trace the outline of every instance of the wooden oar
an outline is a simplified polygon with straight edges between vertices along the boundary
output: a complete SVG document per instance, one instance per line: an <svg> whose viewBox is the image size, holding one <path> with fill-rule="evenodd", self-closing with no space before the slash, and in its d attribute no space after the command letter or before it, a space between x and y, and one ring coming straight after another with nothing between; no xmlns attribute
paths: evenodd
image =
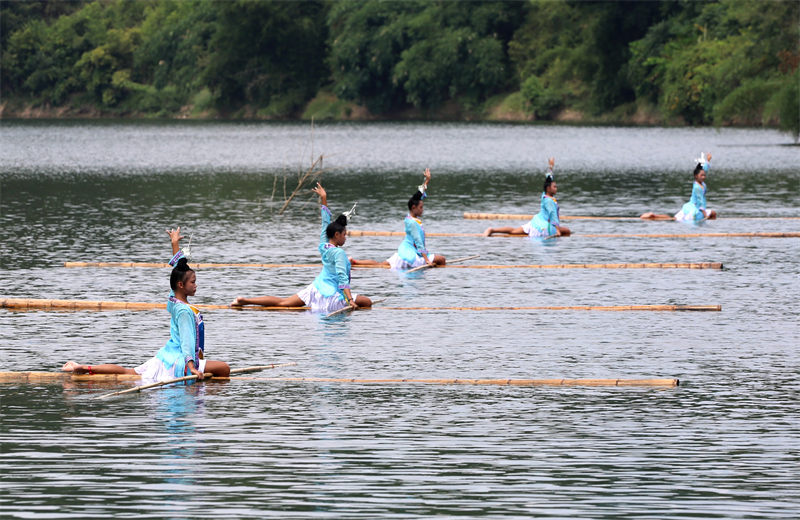
<svg viewBox="0 0 800 520"><path fill-rule="evenodd" d="M426 264L421 266L420 266L407 270L406 273L407 274L424 269L428 268L439 267L435 264ZM470 256L456 259L450 261L449 264L453 264L461 262L479 257L481 255L478 254Z"/></svg>
<svg viewBox="0 0 800 520"><path fill-rule="evenodd" d="M102 395L94 397L93 399L105 399L114 396L137 392L147 389L197 379L198 375L192 375L143 385L132 388ZM233 369L229 372L233 374L254 372L279 367L296 365L296 363L286 363L284 364L276 364L248 367L237 369ZM204 373L204 377L214 378L213 374L209 373Z"/></svg>

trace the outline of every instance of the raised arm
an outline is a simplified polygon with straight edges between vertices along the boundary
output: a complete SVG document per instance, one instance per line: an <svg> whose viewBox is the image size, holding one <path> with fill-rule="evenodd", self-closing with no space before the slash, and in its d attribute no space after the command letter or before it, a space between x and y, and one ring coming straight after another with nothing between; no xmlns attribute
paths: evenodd
<svg viewBox="0 0 800 520"><path fill-rule="evenodd" d="M320 183L318 182L315 188L311 190L320 196L320 203L321 223L320 246L328 243L328 240L326 230L331 221L331 214L329 209L327 206L327 193Z"/></svg>
<svg viewBox="0 0 800 520"><path fill-rule="evenodd" d="M173 256L180 250L180 246L179 241L185 237L180 234L180 227L177 227L177 229L167 229L166 231L170 238L172 248L172 252Z"/></svg>

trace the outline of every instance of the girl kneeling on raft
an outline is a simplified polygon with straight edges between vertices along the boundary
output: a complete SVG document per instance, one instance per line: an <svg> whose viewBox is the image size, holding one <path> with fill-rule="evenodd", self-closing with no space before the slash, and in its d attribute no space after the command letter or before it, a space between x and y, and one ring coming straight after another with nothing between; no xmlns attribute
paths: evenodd
<svg viewBox="0 0 800 520"><path fill-rule="evenodd" d="M179 241L182 237L179 226L176 230L168 230L172 245L173 257L169 263L174 267L170 276L171 291L168 298L167 309L171 316L170 327L170 338L154 357L136 368L126 368L115 364L83 365L70 360L62 366L62 370L79 374L139 374L144 380L163 381L195 374L198 379L203 379L205 373L209 373L216 377L228 377L230 373L230 366L224 362L204 359L204 322L199 310L189 304L188 297L195 295L197 287L195 271L190 268L184 253L179 247Z"/></svg>
<svg viewBox="0 0 800 520"><path fill-rule="evenodd" d="M681 209L673 216L648 212L641 215L640 218L652 220L668 220L683 221L692 223L708 219L712 220L717 218L717 212L706 208L706 186L705 182L707 174L710 169L711 153L702 153L693 172L694 180L690 201L684 204Z"/></svg>
<svg viewBox="0 0 800 520"><path fill-rule="evenodd" d="M511 227L487 228L484 232L484 236L490 236L495 233L502 233L514 235L529 235L530 237L547 238L558 236L569 236L571 233L570 229L560 224L560 209L556 199L557 185L553 178L554 158L550 158L548 171L543 186L543 191L541 195L540 210L528 223L518 227Z"/></svg>
<svg viewBox="0 0 800 520"><path fill-rule="evenodd" d="M347 234L347 216L343 214L331 223L331 213L327 206L327 193L320 184L311 190L320 195L321 207L322 227L318 249L322 258L323 268L315 280L300 292L287 298L268 296L250 298L238 297L230 304L234 307L253 305L280 307L297 307L310 306L312 311L328 313L347 307L371 307L372 301L365 296L352 294L350 288L351 272L351 263L342 247L345 243Z"/></svg>
<svg viewBox="0 0 800 520"><path fill-rule="evenodd" d="M424 182L409 200L408 204L409 214L404 218L405 238L398 248L397 252L384 262L378 262L371 260L352 260L353 265L381 265L388 266L394 270L406 270L426 265L441 266L446 264L446 259L443 255L430 253L426 249L424 228L422 224L421 217L424 211L424 203L427 187L431 177L430 169L426 168L423 174L425 178Z"/></svg>

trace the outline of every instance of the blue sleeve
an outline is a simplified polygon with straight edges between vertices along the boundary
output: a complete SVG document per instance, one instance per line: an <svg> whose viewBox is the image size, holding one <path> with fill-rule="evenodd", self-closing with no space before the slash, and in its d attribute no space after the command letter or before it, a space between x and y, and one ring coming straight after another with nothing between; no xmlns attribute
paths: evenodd
<svg viewBox="0 0 800 520"><path fill-rule="evenodd" d="M321 228L320 243L320 247L329 242L328 241L326 230L331 221L331 213L327 206L323 205L321 207L321 219L322 223Z"/></svg>
<svg viewBox="0 0 800 520"><path fill-rule="evenodd" d="M338 248L335 257L335 267L338 289L350 289L349 262L346 253L343 249Z"/></svg>
<svg viewBox="0 0 800 520"><path fill-rule="evenodd" d="M191 360L193 361L195 357L195 352L196 340L195 336L196 332L195 321L190 309L182 309L178 311L177 322L180 338L180 346L184 359L184 364Z"/></svg>
<svg viewBox="0 0 800 520"><path fill-rule="evenodd" d="M411 238L415 248L418 253L427 255L427 251L425 247L425 238L422 229L415 221L408 219L406 222L406 232Z"/></svg>
<svg viewBox="0 0 800 520"><path fill-rule="evenodd" d="M548 197L546 204L548 216L548 222L552 225L560 226L560 224L556 202L549 198Z"/></svg>

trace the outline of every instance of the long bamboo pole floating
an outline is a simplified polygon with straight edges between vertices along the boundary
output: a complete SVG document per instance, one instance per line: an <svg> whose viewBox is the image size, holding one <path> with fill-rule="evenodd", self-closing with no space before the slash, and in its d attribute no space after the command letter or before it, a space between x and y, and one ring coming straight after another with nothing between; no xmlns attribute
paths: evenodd
<svg viewBox="0 0 800 520"><path fill-rule="evenodd" d="M371 307L367 309L388 310L422 310L503 311L528 310L580 310L603 311L721 311L721 305L623 305L621 306L487 306L414 307ZM59 300L14 299L0 299L0 308L4 308L16 310L82 310L103 311L126 310L150 310L167 308L164 303L99 301ZM307 307L261 307L257 306L233 307L225 305L194 305L201 310L237 310L300 311L311 310Z"/></svg>
<svg viewBox="0 0 800 520"><path fill-rule="evenodd" d="M699 238L703 237L730 238L800 238L800 232L731 232L729 233L696 233L674 234L580 234L581 237L608 238Z"/></svg>
<svg viewBox="0 0 800 520"><path fill-rule="evenodd" d="M5 298L0 300L0 308L19 310L88 310L103 311L126 310L138 311L143 310L166 309L166 303L105 301L77 300L42 299L18 298ZM311 307L271 307L253 306L231 307L227 305L193 304L193 306L201 310L232 310L285 311L308 311Z"/></svg>
<svg viewBox="0 0 800 520"><path fill-rule="evenodd" d="M701 262L699 263L619 263L597 264L556 264L502 265L479 265L451 266L447 265L442 267L451 267L455 269L716 269L718 270L723 268L722 262Z"/></svg>
<svg viewBox="0 0 800 520"><path fill-rule="evenodd" d="M616 306L518 306L514 307L510 306L477 306L461 307L457 306L443 307L426 307L422 306L406 307L378 307L377 310L423 310L442 311L446 310L469 311L510 311L529 310L568 311L578 310L581 311L708 311L717 312L721 311L721 305L620 305Z"/></svg>
<svg viewBox="0 0 800 520"><path fill-rule="evenodd" d="M800 238L800 232L733 232L729 233L683 233L669 234L665 233L657 234L581 234L573 233L570 237L617 238L689 238L712 237L735 238L733 237L758 238ZM369 236L406 236L403 232L378 231L356 230L348 231L348 235L352 237ZM426 233L426 236L453 237L484 237L483 233ZM528 238L528 235L507 234L501 233L495 233L489 238L505 237Z"/></svg>
<svg viewBox="0 0 800 520"><path fill-rule="evenodd" d="M235 376L228 378L209 378L213 380L254 381L275 382L324 382L374 384L403 384L407 383L424 384L526 386L661 386L672 387L679 386L679 380L662 378L656 379L512 379L506 378L484 379L463 379L459 378L443 379L366 379L344 378L268 378L245 376ZM66 372L0 372L0 383L32 383L51 382L56 383L69 380L76 381L117 381L140 380L140 376L117 374L72 375ZM276 367L292 365L295 363L274 365Z"/></svg>
<svg viewBox="0 0 800 520"><path fill-rule="evenodd" d="M254 381L281 382L345 383L366 384L426 384L449 385L486 385L509 386L615 386L619 387L638 386L665 387L676 387L680 384L679 379L670 378L646 379L373 379L340 378L247 378Z"/></svg>
<svg viewBox="0 0 800 520"><path fill-rule="evenodd" d="M72 372L59 371L55 372L41 371L9 371L0 373L0 383L19 383L28 382L32 383L69 381L78 382L111 382L138 381L142 379L140 375L136 374L76 374ZM293 362L231 369L231 377L215 377L205 378L215 381L222 381L239 379L234 375L297 365Z"/></svg>
<svg viewBox="0 0 800 520"><path fill-rule="evenodd" d="M463 212L463 219L484 220L530 220L534 216L531 214L515 214L493 213L477 213ZM673 220L671 219L641 219L640 217L622 216L561 216L560 219L565 220L634 220L638 221L643 220ZM718 219L729 220L800 220L800 217L761 216L756 217L718 217Z"/></svg>
<svg viewBox="0 0 800 520"><path fill-rule="evenodd" d="M679 263L615 263L593 264L519 264L513 265L491 264L452 265L455 260L437 268L476 269L649 269L723 269L723 264L719 262ZM227 268L232 267L255 268L320 268L322 264L273 264L243 263L237 264L215 263L199 264L206 268ZM65 262L65 267L108 267L133 268L168 267L168 264L158 264L127 262L117 264L94 262ZM353 265L352 269L390 269L385 265L375 264L373 265ZM197 266L193 264L193 269Z"/></svg>
<svg viewBox="0 0 800 520"><path fill-rule="evenodd" d="M221 268L236 267L261 268L320 268L322 263L310 264L288 264L266 263L191 263L190 266L194 269ZM170 264L162 263L140 262L85 262L73 261L71 262L64 262L64 267L69 268L103 267L124 268L171 268Z"/></svg>

